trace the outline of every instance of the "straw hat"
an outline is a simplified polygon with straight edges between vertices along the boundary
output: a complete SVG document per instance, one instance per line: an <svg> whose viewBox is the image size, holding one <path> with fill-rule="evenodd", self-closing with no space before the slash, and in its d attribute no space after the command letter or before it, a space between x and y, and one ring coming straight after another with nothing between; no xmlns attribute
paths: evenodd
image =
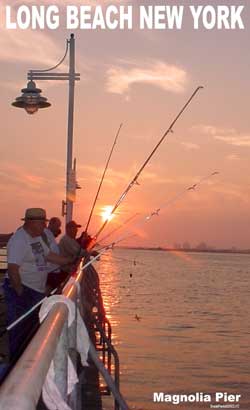
<svg viewBox="0 0 250 410"><path fill-rule="evenodd" d="M25 217L21 219L25 221L30 220L39 220L48 221L48 219L46 217L46 212L44 209L40 208L28 208L30 209L26 209L25 216Z"/></svg>

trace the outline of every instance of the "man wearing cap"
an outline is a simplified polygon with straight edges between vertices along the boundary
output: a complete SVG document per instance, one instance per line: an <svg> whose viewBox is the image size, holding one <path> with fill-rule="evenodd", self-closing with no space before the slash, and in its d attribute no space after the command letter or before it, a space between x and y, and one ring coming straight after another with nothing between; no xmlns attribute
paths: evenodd
<svg viewBox="0 0 250 410"><path fill-rule="evenodd" d="M9 241L7 247L8 275L4 283L5 300L7 305L7 319L9 324L25 313L44 297L48 270L47 261L60 265L70 263L71 260L55 253L51 251L41 237L47 222L45 209L39 208L31 208L26 210L24 221L24 225L16 231ZM37 313L33 313L9 332L10 340L10 354L16 356L23 350L24 344L38 320Z"/></svg>
<svg viewBox="0 0 250 410"><path fill-rule="evenodd" d="M59 246L60 254L66 257L76 258L77 257L87 256L88 255L87 251L83 250L78 242L77 243L76 237L78 230L81 226L74 221L72 220L73 221L69 221L66 225L66 232L64 236L60 239ZM69 271L70 271L70 267L63 267L64 270Z"/></svg>
<svg viewBox="0 0 250 410"><path fill-rule="evenodd" d="M70 257L75 259L83 257L98 256L98 251L87 250L87 247L90 242L91 238L86 232L83 232L80 238L76 239L76 237L78 230L81 226L74 221L69 221L66 225L66 234L60 239L59 246L60 254L66 257ZM72 272L72 265L70 266L63 266L61 270L68 272L68 273Z"/></svg>

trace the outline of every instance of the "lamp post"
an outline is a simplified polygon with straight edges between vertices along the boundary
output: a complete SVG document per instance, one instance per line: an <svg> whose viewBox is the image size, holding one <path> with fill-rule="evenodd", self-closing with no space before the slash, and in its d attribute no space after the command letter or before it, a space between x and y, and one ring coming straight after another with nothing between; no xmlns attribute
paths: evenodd
<svg viewBox="0 0 250 410"><path fill-rule="evenodd" d="M74 99L75 81L80 81L80 74L75 72L75 41L74 34L71 34L70 39L66 39L66 49L65 54L58 64L51 68L43 70L30 70L27 75L28 83L26 88L22 89L22 95L16 98L12 105L18 108L24 108L28 114L35 114L39 109L51 106L45 97L41 96L41 89L37 88L34 80L53 80L68 81L69 86L68 103L68 120L67 143L67 153L66 176L66 200L62 202L62 216L66 216L66 223L72 219L73 213L73 204L75 200L76 189L80 188L76 181L76 160L73 161L73 146L74 112ZM63 63L69 53L69 71L66 73L52 72Z"/></svg>

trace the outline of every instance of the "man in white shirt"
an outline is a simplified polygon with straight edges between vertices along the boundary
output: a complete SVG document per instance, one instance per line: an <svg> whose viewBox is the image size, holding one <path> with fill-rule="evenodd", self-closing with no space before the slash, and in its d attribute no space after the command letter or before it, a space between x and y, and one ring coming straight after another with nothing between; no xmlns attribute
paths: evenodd
<svg viewBox="0 0 250 410"><path fill-rule="evenodd" d="M23 226L17 230L8 243L7 248L8 274L4 284L5 299L7 307L7 320L9 325L27 311L44 297L48 270L48 261L59 265L63 265L71 262L71 259L63 257L51 251L42 239L41 235L46 225L46 211L40 208L31 208L26 210ZM18 356L23 349L23 346L34 327L38 322L38 317L36 312L27 317L27 319L23 321L9 332L10 340L10 352L11 356Z"/></svg>

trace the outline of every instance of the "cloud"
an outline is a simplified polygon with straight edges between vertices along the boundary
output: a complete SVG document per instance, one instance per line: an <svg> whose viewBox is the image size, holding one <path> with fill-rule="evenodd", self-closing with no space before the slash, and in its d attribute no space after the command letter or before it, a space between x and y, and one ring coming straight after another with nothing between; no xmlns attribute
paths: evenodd
<svg viewBox="0 0 250 410"><path fill-rule="evenodd" d="M45 32L37 30L35 32L29 29L27 30L7 30L0 26L0 61L13 66L13 63L25 65L25 70L26 72L31 69L48 69L55 66L63 57L66 49L66 39L62 41L58 41L49 35L48 31ZM91 63L84 61L83 57L79 54L77 57L77 71L81 72L81 79L84 80L91 71ZM9 78L7 73L5 80L0 82L0 86L15 91L21 87L23 88L25 81L21 80L20 82L16 81L14 83L12 78ZM43 92L52 86L58 86L66 82L62 80L42 80L43 86L42 85ZM68 72L68 57L66 57L65 61L52 72ZM19 70L20 75L24 80L24 76L21 70Z"/></svg>
<svg viewBox="0 0 250 410"><path fill-rule="evenodd" d="M58 168L63 168L64 170L65 166L65 162L63 161L57 160L53 158L40 158L39 161L42 161L40 162L55 166Z"/></svg>
<svg viewBox="0 0 250 410"><path fill-rule="evenodd" d="M63 56L66 48L66 38L64 41L58 40L56 38L53 30L33 30L29 28L25 30L17 29L6 29L3 24L0 27L0 60L9 63L15 62L27 64L28 69L40 69L53 67L58 63ZM88 69L88 65L78 54L77 59L77 67ZM57 68L57 71L64 71L68 69L65 63L64 63ZM17 6L23 5L23 1L17 1L12 6L13 10ZM51 1L43 1L43 4L51 5ZM62 6L64 5L62 1L57 1L58 5ZM4 6L9 4L7 2L3 2L2 8L4 11ZM34 1L26 1L27 5L30 3L34 4Z"/></svg>
<svg viewBox="0 0 250 410"><path fill-rule="evenodd" d="M221 128L210 125L199 124L191 128L201 133L206 135L215 136L219 134L222 135L234 135L236 134L236 130L233 128Z"/></svg>
<svg viewBox="0 0 250 410"><path fill-rule="evenodd" d="M129 183L136 173L138 169L138 165L134 164L125 171L118 171L109 167L103 184L112 187L122 187L121 183L124 184L123 188L126 188L127 184ZM77 178L79 182L84 183L88 178L88 181L93 181L96 183L100 182L100 179L103 172L103 169L94 166L82 165L78 165L78 176ZM147 183L152 183L160 185L163 185L176 183L176 179L168 177L163 177L159 176L156 172L144 170L138 180L139 184ZM84 178L80 177L83 170L85 176Z"/></svg>
<svg viewBox="0 0 250 410"><path fill-rule="evenodd" d="M226 159L230 161L240 160L240 157L237 155L235 154L231 154L227 156Z"/></svg>
<svg viewBox="0 0 250 410"><path fill-rule="evenodd" d="M231 184L232 185L223 185L215 186L212 188L214 193L225 196L225 197L231 199L229 200L233 200L235 199L244 203L249 203L249 192L245 191L247 190L242 190L239 186Z"/></svg>
<svg viewBox="0 0 250 410"><path fill-rule="evenodd" d="M42 66L53 66L55 63L63 54L53 40L47 35L37 30L35 36L32 30L19 30L18 32L15 30L7 30L0 27L0 60L10 62L24 62L28 64L31 59L33 64L42 64Z"/></svg>
<svg viewBox="0 0 250 410"><path fill-rule="evenodd" d="M142 83L156 86L164 90L178 93L183 92L187 84L187 73L181 68L174 65L169 65L161 61L155 61L147 64L144 62L135 66L131 67L131 64L126 67L114 66L107 70L107 77L106 90L111 93L122 94L128 92L132 85Z"/></svg>
<svg viewBox="0 0 250 410"><path fill-rule="evenodd" d="M26 188L34 190L39 190L43 187L45 186L46 182L45 178L27 173L25 173L20 167L19 172L13 170L12 172L0 172L0 175L7 184L16 185L22 185L23 188Z"/></svg>
<svg viewBox="0 0 250 410"><path fill-rule="evenodd" d="M182 145L188 150L196 150L200 149L200 146L197 144L189 142L181 142L181 146Z"/></svg>
<svg viewBox="0 0 250 410"><path fill-rule="evenodd" d="M238 135L234 136L229 136L215 135L214 137L215 139L226 143L234 146L243 147L250 147L250 136L242 136Z"/></svg>
<svg viewBox="0 0 250 410"><path fill-rule="evenodd" d="M3 185L7 186L9 190L13 192L13 188L16 189L21 187L21 191L32 192L39 192L39 194L42 192L53 192L54 195L61 191L60 186L60 178L56 177L50 177L48 185L48 179L44 176L39 174L38 170L31 173L25 166L21 166L17 164L13 163L8 163L10 164L3 163L4 167L4 171L0 171L0 176L3 182Z"/></svg>
<svg viewBox="0 0 250 410"><path fill-rule="evenodd" d="M214 126L208 125L199 125L193 128L204 134L212 137L216 140L220 141L233 146L242 147L250 147L250 135L243 135L239 133L236 129L232 128L218 128Z"/></svg>
<svg viewBox="0 0 250 410"><path fill-rule="evenodd" d="M103 173L103 168L98 168L94 166L90 165L79 165L77 168L77 179L80 183L84 184L87 180L93 182L97 184L100 182L101 177ZM131 179L131 175L128 173L131 171L124 172L115 170L111 168L109 168L105 177L104 184L104 185L112 187L122 186L120 185L122 184L126 185L127 182ZM81 176L82 173L84 173L84 177Z"/></svg>

